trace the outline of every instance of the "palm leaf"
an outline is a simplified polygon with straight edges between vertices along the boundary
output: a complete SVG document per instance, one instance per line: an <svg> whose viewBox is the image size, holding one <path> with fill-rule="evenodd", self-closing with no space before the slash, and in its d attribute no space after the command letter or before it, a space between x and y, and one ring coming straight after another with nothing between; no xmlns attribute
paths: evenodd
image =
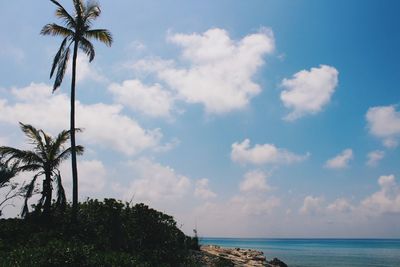
<svg viewBox="0 0 400 267"><path fill-rule="evenodd" d="M28 202L29 198L32 197L34 191L35 185L37 178L43 173L39 173L35 175L32 180L24 189L26 190L25 197L24 205L22 210L21 215L23 217L27 217L25 216L29 213Z"/></svg>
<svg viewBox="0 0 400 267"><path fill-rule="evenodd" d="M76 14L78 18L78 20L81 20L83 18L85 10L85 7L82 1L83 0L73 0L74 5Z"/></svg>
<svg viewBox="0 0 400 267"><path fill-rule="evenodd" d="M56 12L56 16L64 20L64 23L71 28L75 28L76 24L74 19L59 2L55 0L49 0L59 7L57 8Z"/></svg>
<svg viewBox="0 0 400 267"><path fill-rule="evenodd" d="M35 163L38 164L42 164L43 160L35 153L31 151L20 150L15 148L2 146L4 147L0 147L0 155L4 157L8 157L6 164L13 161L14 160L21 162L19 163L31 164Z"/></svg>
<svg viewBox="0 0 400 267"><path fill-rule="evenodd" d="M85 9L84 20L85 22L89 22L89 24L91 20L95 20L96 19L100 16L101 12L100 6L99 5L97 1L88 1Z"/></svg>
<svg viewBox="0 0 400 267"><path fill-rule="evenodd" d="M69 60L70 50L68 47L63 53L60 63L58 64L58 68L56 77L53 88L53 92L60 86L64 77L68 60Z"/></svg>
<svg viewBox="0 0 400 267"><path fill-rule="evenodd" d="M54 73L55 68L56 68L60 61L60 57L64 52L67 41L69 38L70 37L65 37L57 53L54 58L53 63L50 74L50 77L51 79Z"/></svg>
<svg viewBox="0 0 400 267"><path fill-rule="evenodd" d="M9 183L12 178L15 177L18 172L18 166L19 162L18 161L14 163L10 166L0 160L0 188L4 186L8 183Z"/></svg>
<svg viewBox="0 0 400 267"><path fill-rule="evenodd" d="M93 44L85 38L82 37L80 40L79 45L80 45L80 49L84 51L85 53L89 58L89 62L92 62L95 56L95 50Z"/></svg>
<svg viewBox="0 0 400 267"><path fill-rule="evenodd" d="M88 39L92 39L92 38L104 43L108 46L111 46L113 41L112 35L111 34L108 30L104 29L96 29L94 30L89 30L84 32L84 36Z"/></svg>
<svg viewBox="0 0 400 267"><path fill-rule="evenodd" d="M21 130L25 133L25 134L31 141L30 143L35 146L35 152L39 155L41 155L42 159L45 159L46 157L45 148L45 144L44 146L43 141L39 130L38 130L34 127L32 125L24 124L20 122L19 122Z"/></svg>
<svg viewBox="0 0 400 267"><path fill-rule="evenodd" d="M57 191L56 208L61 208L61 211L64 211L66 207L66 198L65 191L62 185L62 182L61 175L59 170L57 170L57 172L55 176L57 185Z"/></svg>
<svg viewBox="0 0 400 267"><path fill-rule="evenodd" d="M20 166L16 169L20 172L27 172L36 171L43 168L43 165L41 164L25 164L27 165Z"/></svg>
<svg viewBox="0 0 400 267"><path fill-rule="evenodd" d="M70 147L65 150L55 159L54 160L54 166L59 166L60 163L64 160L68 159L70 156L72 152L72 148ZM82 155L84 152L84 147L80 145L76 145L78 146L75 146L75 150L77 155Z"/></svg>
<svg viewBox="0 0 400 267"><path fill-rule="evenodd" d="M44 150L44 145L42 141L42 139L40 135L40 131L31 125L27 124L22 124L24 123L19 122L20 126L21 129L28 138L31 139L31 144L38 145L40 149L40 150Z"/></svg>
<svg viewBox="0 0 400 267"><path fill-rule="evenodd" d="M69 29L54 23L50 24L48 24L43 27L40 33L40 34L45 35L59 36L68 37L72 37L74 36L74 32L73 31Z"/></svg>

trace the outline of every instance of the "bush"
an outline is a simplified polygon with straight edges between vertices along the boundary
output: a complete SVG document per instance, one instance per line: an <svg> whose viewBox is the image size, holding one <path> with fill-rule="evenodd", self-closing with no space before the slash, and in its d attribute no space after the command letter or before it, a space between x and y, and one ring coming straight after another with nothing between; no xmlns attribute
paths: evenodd
<svg viewBox="0 0 400 267"><path fill-rule="evenodd" d="M80 204L77 223L70 223L71 207L67 207L65 213L54 214L50 221L42 221L42 217L32 214L24 220L16 219L0 220L0 266L144 266L180 266L186 259L189 247L198 247L197 239L185 236L181 230L177 228L175 220L170 216L150 208L142 203L132 206L113 199L105 199L104 201L90 200Z"/></svg>

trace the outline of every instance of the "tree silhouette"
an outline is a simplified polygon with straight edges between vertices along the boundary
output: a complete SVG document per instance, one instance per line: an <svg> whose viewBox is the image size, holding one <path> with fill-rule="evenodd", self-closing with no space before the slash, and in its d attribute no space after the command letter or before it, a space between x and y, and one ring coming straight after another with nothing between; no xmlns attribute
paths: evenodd
<svg viewBox="0 0 400 267"><path fill-rule="evenodd" d="M9 205L14 205L12 204L7 204L10 200L21 195L21 191L20 190L16 190L17 184L11 182L12 178L14 178L17 174L18 162L14 162L13 164L8 164L4 161L2 157L0 157L0 189L6 188L7 187L9 188L5 193L0 200L0 216L2 215L2 211L5 207Z"/></svg>
<svg viewBox="0 0 400 267"><path fill-rule="evenodd" d="M52 181L57 185L56 208L61 208L65 207L66 203L65 191L62 185L61 176L58 168L62 161L67 159L72 153L72 148L65 149L64 145L71 136L71 131L64 130L55 138L48 135L42 130L39 130L30 125L20 124L21 129L33 146L33 150L21 150L16 148L4 146L0 147L0 156L7 159L6 164L11 163L16 164L15 172L35 172L33 178L25 188L25 201L22 213L23 217L27 215L29 211L28 206L28 200L34 193L37 180L39 177L44 176L41 193L42 195L36 207L36 211L43 211L44 216L49 216L51 211L52 191ZM77 154L83 154L84 148L78 145L76 149ZM75 128L75 131L80 130Z"/></svg>
<svg viewBox="0 0 400 267"><path fill-rule="evenodd" d="M111 46L113 40L110 32L105 29L91 29L92 23L101 15L101 10L98 3L94 1L89 1L85 3L81 0L73 0L74 10L74 16L70 15L62 5L57 0L49 0L57 6L56 12L56 16L62 20L64 27L54 23L45 25L41 31L42 35L60 36L64 38L59 49L54 58L50 74L51 79L57 67L53 92L61 85L70 55L70 47L73 43L72 81L71 82L71 104L70 121L71 143L72 152L71 155L72 170L73 186L73 219L76 219L78 204L78 176L76 158L75 123L75 95L76 69L78 49L81 49L89 58L90 63L94 59L95 55L94 45L89 40L95 39L106 44L107 46Z"/></svg>

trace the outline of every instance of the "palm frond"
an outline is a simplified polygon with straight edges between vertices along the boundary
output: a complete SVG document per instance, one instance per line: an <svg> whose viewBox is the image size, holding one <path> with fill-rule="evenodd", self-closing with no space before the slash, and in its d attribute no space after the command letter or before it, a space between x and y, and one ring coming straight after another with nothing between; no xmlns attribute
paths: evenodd
<svg viewBox="0 0 400 267"><path fill-rule="evenodd" d="M20 172L24 172L26 171L28 172L32 171L36 171L43 168L43 165L41 164L25 164L27 165L20 166L16 169Z"/></svg>
<svg viewBox="0 0 400 267"><path fill-rule="evenodd" d="M45 146L43 143L43 142L42 138L40 134L40 130L38 130L34 127L32 125L24 124L20 122L19 122L21 130L24 132L27 137L31 140L30 143L35 146L35 152L43 158L41 159L45 159L46 157Z"/></svg>
<svg viewBox="0 0 400 267"><path fill-rule="evenodd" d="M83 0L73 0L74 5L76 14L79 20L81 20L83 18L85 10L85 7L82 1Z"/></svg>
<svg viewBox="0 0 400 267"><path fill-rule="evenodd" d="M31 198L33 194L35 186L35 185L37 178L43 173L39 173L37 174L36 174L28 185L26 185L24 189L26 190L25 197L24 205L21 213L21 217L27 217L25 216L29 213L28 202L29 198Z"/></svg>
<svg viewBox="0 0 400 267"><path fill-rule="evenodd" d="M74 36L74 32L73 31L69 29L54 23L50 24L48 24L43 27L40 33L40 34L44 35L61 36L66 37L70 37Z"/></svg>
<svg viewBox="0 0 400 267"><path fill-rule="evenodd" d="M95 50L93 44L85 38L82 37L80 40L79 45L80 45L80 49L84 51L85 53L89 58L89 62L92 62L95 56Z"/></svg>
<svg viewBox="0 0 400 267"><path fill-rule="evenodd" d="M100 6L98 2L91 0L93 1L88 1L85 8L84 19L85 22L89 22L96 19L100 16L101 12L101 10Z"/></svg>
<svg viewBox="0 0 400 267"><path fill-rule="evenodd" d="M62 57L59 64L58 65L57 73L53 87L53 92L60 86L64 77L67 65L69 58L70 52L70 48L67 48L63 53Z"/></svg>
<svg viewBox="0 0 400 267"><path fill-rule="evenodd" d="M60 154L54 161L54 166L59 166L60 163L64 160L68 159L70 156L72 152L72 148L70 147L69 147ZM77 156L78 155L82 155L84 152L84 147L80 145L76 145L78 146L75 146Z"/></svg>
<svg viewBox="0 0 400 267"><path fill-rule="evenodd" d="M20 150L15 148L2 146L4 147L0 147L0 155L7 158L6 165L14 160L21 162L19 163L32 164L42 164L43 160L35 153L31 151Z"/></svg>
<svg viewBox="0 0 400 267"><path fill-rule="evenodd" d="M59 7L57 8L56 12L56 16L64 20L65 24L69 27L71 28L75 28L76 24L74 19L66 10L58 1L54 0L49 0Z"/></svg>
<svg viewBox="0 0 400 267"><path fill-rule="evenodd" d="M66 207L66 198L65 191L63 187L62 182L61 175L59 170L57 170L57 172L55 175L57 187L57 191L56 206L57 209L61 209L61 211L64 211Z"/></svg>
<svg viewBox="0 0 400 267"><path fill-rule="evenodd" d="M1 160L0 161L0 188L4 186L10 182L10 180L16 176L18 172L18 167L19 161L17 161L12 164L7 164Z"/></svg>
<svg viewBox="0 0 400 267"><path fill-rule="evenodd" d="M70 37L65 37L57 53L54 58L53 63L50 74L50 77L51 79L54 73L55 68L56 68L60 61L60 57L64 52L67 42L69 38Z"/></svg>
<svg viewBox="0 0 400 267"><path fill-rule="evenodd" d="M52 148L53 139L50 135L46 134L43 130L41 130L39 131L45 141L45 151L43 151L44 153L43 158L47 160L51 160L50 153L50 152Z"/></svg>
<svg viewBox="0 0 400 267"><path fill-rule="evenodd" d="M92 39L92 38L104 43L108 46L111 46L113 41L112 35L108 30L104 29L96 29L92 30L89 30L84 32L84 36L88 39Z"/></svg>
<svg viewBox="0 0 400 267"><path fill-rule="evenodd" d="M62 132L58 134L58 135L54 140L51 146L51 148L49 152L49 157L50 159L54 159L60 152L60 151L63 147L63 145L70 137L70 131L64 130Z"/></svg>
<svg viewBox="0 0 400 267"><path fill-rule="evenodd" d="M31 125L19 122L21 130L22 130L27 137L31 140L31 144L36 145L38 145L40 150L44 150L44 145L42 141L42 139L40 135L40 131Z"/></svg>

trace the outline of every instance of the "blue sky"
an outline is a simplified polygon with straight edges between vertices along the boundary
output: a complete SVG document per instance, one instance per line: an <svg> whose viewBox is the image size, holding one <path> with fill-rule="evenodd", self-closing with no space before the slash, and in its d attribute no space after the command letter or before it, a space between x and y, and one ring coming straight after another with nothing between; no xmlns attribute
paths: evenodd
<svg viewBox="0 0 400 267"><path fill-rule="evenodd" d="M88 149L80 163L80 197L114 197L126 200L142 201L173 215L187 234L197 224L199 234L207 236L301 237L400 237L400 166L399 162L400 122L399 92L400 70L398 1L339 1L132 1L122 1L101 1L102 15L94 26L108 29L113 33L115 41L111 49L96 43L96 59L89 65L84 56L79 56L77 122L85 131L77 140ZM55 21L54 6L49 0L36 3L18 1L0 2L0 21L5 27L0 38L0 142L5 145L26 146L17 126L18 121L32 124L54 134L68 126L68 101L70 77L68 73L59 91L51 95L52 82L48 79L51 61L60 43L60 39L39 36L41 26ZM70 187L69 163L62 167L66 187ZM71 10L71 2L59 1ZM17 208L8 210L10 215L18 212Z"/></svg>

